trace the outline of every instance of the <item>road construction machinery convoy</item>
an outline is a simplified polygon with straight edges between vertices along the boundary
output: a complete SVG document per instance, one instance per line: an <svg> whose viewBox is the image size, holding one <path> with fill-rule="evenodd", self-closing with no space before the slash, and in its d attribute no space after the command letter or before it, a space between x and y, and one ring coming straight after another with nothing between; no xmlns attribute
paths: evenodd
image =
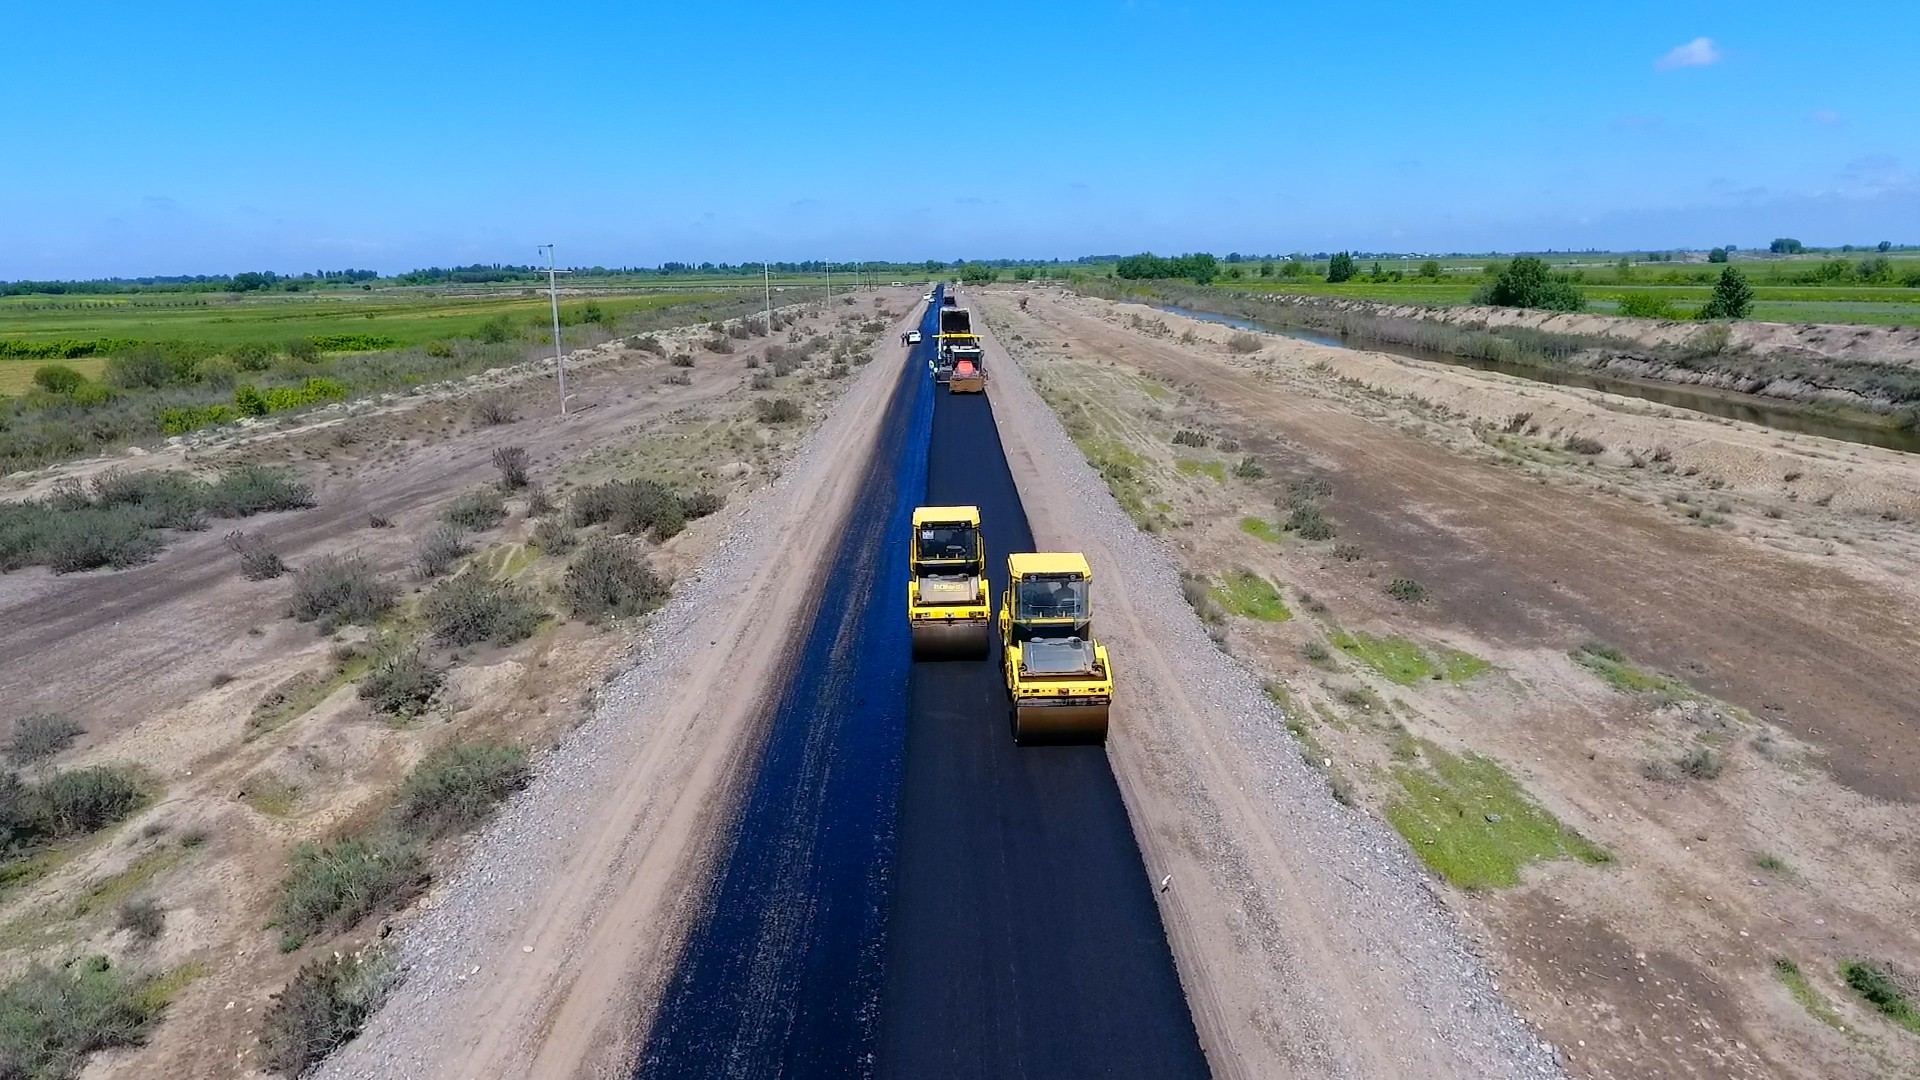
<svg viewBox="0 0 1920 1080"><path fill-rule="evenodd" d="M980 339L972 332L970 314L966 308L941 308L933 365L936 382L948 385L951 392L984 392L986 376Z"/></svg>
<svg viewBox="0 0 1920 1080"><path fill-rule="evenodd" d="M1105 742L1113 693L1112 670L1106 649L1092 638L1090 614L1091 569L1080 553L1016 553L1008 557L1008 580L999 614L1005 682L1011 699L1013 733L1018 743L1065 741Z"/></svg>
<svg viewBox="0 0 1920 1080"><path fill-rule="evenodd" d="M950 658L982 659L988 655L991 635L991 605L978 507L971 506L933 506L916 508L912 516L908 610L914 657L923 659Z"/></svg>

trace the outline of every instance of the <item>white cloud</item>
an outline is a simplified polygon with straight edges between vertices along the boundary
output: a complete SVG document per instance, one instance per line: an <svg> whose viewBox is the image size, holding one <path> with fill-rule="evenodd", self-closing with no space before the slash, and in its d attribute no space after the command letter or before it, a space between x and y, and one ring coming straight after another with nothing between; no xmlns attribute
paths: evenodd
<svg viewBox="0 0 1920 1080"><path fill-rule="evenodd" d="M1656 68L1660 70L1670 70L1687 67L1704 67L1718 62L1723 56L1711 38L1699 37L1685 44L1675 47L1657 61Z"/></svg>
<svg viewBox="0 0 1920 1080"><path fill-rule="evenodd" d="M1835 110L1822 108L1814 110L1810 115L1810 119L1815 123L1824 126L1838 126L1844 123L1844 117Z"/></svg>

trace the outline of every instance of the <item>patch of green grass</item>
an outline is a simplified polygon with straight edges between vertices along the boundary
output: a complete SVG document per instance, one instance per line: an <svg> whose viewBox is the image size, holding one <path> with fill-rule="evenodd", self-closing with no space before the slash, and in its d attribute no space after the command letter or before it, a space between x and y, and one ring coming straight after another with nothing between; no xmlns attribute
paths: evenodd
<svg viewBox="0 0 1920 1080"><path fill-rule="evenodd" d="M1772 873L1791 873L1791 868L1784 858L1770 853L1762 853L1755 857L1754 864L1757 869Z"/></svg>
<svg viewBox="0 0 1920 1080"><path fill-rule="evenodd" d="M0 1075L28 1080L66 1080L77 1075L93 1053L103 1049L140 1045L159 1017L161 1008L150 999L152 981L123 973L102 956L92 956L55 969L38 963L0 988Z"/></svg>
<svg viewBox="0 0 1920 1080"><path fill-rule="evenodd" d="M1400 636L1376 637L1368 634L1343 632L1335 635L1332 640L1335 646L1395 683L1409 685L1432 677L1436 669L1431 659L1412 641Z"/></svg>
<svg viewBox="0 0 1920 1080"><path fill-rule="evenodd" d="M1212 589L1213 595L1220 605L1232 613L1266 622L1283 622L1292 618L1292 614L1271 582L1249 571L1241 570L1227 574L1219 585Z"/></svg>
<svg viewBox="0 0 1920 1080"><path fill-rule="evenodd" d="M1862 961L1850 961L1841 965L1840 972L1847 985L1882 1014L1901 1027L1916 1035L1920 1035L1920 1014L1898 983L1879 965Z"/></svg>
<svg viewBox="0 0 1920 1080"><path fill-rule="evenodd" d="M241 795L243 801L261 814L271 817L282 818L290 815L297 801L298 789L279 777L266 774L249 781Z"/></svg>
<svg viewBox="0 0 1920 1080"><path fill-rule="evenodd" d="M156 1011L165 1007L183 990L210 972L210 966L203 962L193 961L173 968L147 982L141 993L141 1001L147 1007Z"/></svg>
<svg viewBox="0 0 1920 1080"><path fill-rule="evenodd" d="M1515 779L1495 762L1476 755L1458 756L1429 743L1418 743L1425 765L1401 765L1392 769L1405 794L1388 805L1385 815L1429 868L1455 886L1471 890L1517 885L1521 867L1534 860L1573 857L1592 864L1610 861L1611 855L1570 829L1533 801Z"/></svg>
<svg viewBox="0 0 1920 1080"><path fill-rule="evenodd" d="M1243 517L1239 523L1241 531L1269 543L1278 544L1281 539L1280 532L1272 522L1256 517Z"/></svg>
<svg viewBox="0 0 1920 1080"><path fill-rule="evenodd" d="M1488 661L1461 650L1444 647L1438 650L1438 656L1444 677L1450 682L1465 682L1491 669L1492 665Z"/></svg>
<svg viewBox="0 0 1920 1080"><path fill-rule="evenodd" d="M1614 647L1600 642L1589 642L1574 650L1570 655L1577 663L1591 671L1617 690L1626 693L1661 692L1689 698L1695 696L1692 690L1684 684L1666 675L1645 670L1631 663L1621 651Z"/></svg>
<svg viewBox="0 0 1920 1080"><path fill-rule="evenodd" d="M1182 475L1205 475L1221 483L1225 483L1228 477L1225 463L1218 461L1181 458L1176 461L1176 468Z"/></svg>
<svg viewBox="0 0 1920 1080"><path fill-rule="evenodd" d="M124 901L159 875L179 862L186 854L178 848L166 848L149 852L138 859L125 870L91 886L85 894L75 901L71 911L73 917L82 918L118 907Z"/></svg>
<svg viewBox="0 0 1920 1080"><path fill-rule="evenodd" d="M1814 1018L1837 1029L1842 1026L1841 1019L1815 987L1814 988L1794 961L1786 957L1776 957L1773 963L1775 975L1796 1001Z"/></svg>

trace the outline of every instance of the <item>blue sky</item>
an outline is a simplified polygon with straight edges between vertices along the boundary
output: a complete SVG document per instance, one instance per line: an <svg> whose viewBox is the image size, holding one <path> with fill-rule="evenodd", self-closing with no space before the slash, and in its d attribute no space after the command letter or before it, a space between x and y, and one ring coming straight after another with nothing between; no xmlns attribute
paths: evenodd
<svg viewBox="0 0 1920 1080"><path fill-rule="evenodd" d="M549 239L572 264L824 258L1060 257L1141 250L1490 249L1750 245L1788 234L1812 243L1920 241L1920 5L1907 2L1812 10L1803 2L1551 4L1386 3L1160 2L1153 0L922 4L647 3L234 5L62 5L0 0L9 95L0 128L0 278L530 261Z"/></svg>

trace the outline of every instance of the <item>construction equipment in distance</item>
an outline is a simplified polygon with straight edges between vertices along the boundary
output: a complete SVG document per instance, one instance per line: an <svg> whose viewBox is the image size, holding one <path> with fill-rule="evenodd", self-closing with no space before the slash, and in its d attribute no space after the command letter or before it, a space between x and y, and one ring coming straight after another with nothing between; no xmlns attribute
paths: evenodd
<svg viewBox="0 0 1920 1080"><path fill-rule="evenodd" d="M1017 553L1008 557L1008 580L999 614L1005 680L1010 697L1014 738L1021 744L1052 741L1105 742L1113 693L1112 670L1106 648L1092 639L1090 613L1091 568L1081 553Z"/></svg>
<svg viewBox="0 0 1920 1080"><path fill-rule="evenodd" d="M980 512L976 506L932 506L915 508L912 517L908 610L914 657L918 659L952 658L981 659L988 654L991 634L990 586L985 576L985 551L980 529Z"/></svg>

